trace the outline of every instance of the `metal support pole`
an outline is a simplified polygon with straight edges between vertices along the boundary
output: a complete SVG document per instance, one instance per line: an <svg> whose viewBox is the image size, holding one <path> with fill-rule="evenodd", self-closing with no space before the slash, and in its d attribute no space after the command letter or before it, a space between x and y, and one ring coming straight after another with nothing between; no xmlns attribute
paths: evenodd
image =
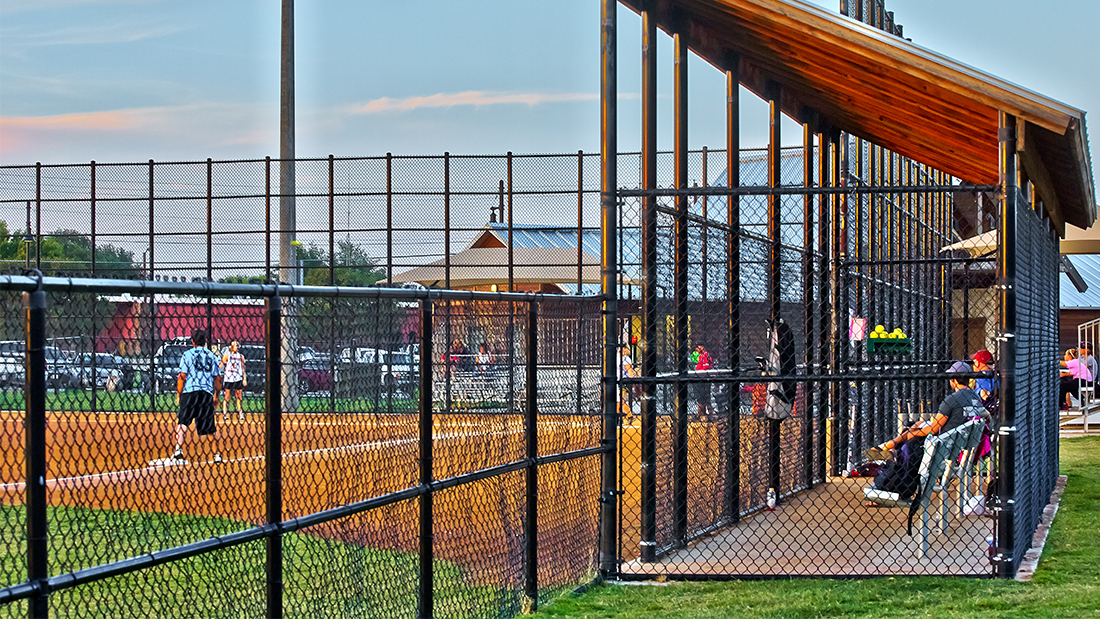
<svg viewBox="0 0 1100 619"><path fill-rule="evenodd" d="M835 375L842 373L843 352L847 345L846 304L843 297L846 293L842 265L846 257L844 233L844 222L845 210L842 205L844 197L835 193L831 197L832 247L832 296L833 300L830 343L830 373ZM842 464L841 460L846 457L846 450L842 444L846 433L847 416L845 395L848 389L848 382L831 385L829 406L833 416L832 439L832 476L838 476L846 463ZM834 130L830 136L831 151L831 187L841 187L843 178L842 167L845 161L841 153L844 143L839 131Z"/></svg>
<svg viewBox="0 0 1100 619"><path fill-rule="evenodd" d="M263 280L270 284L273 280L272 274L271 253L271 161L270 156L266 156L264 169L265 177L264 195L265 215L265 268Z"/></svg>
<svg viewBox="0 0 1100 619"><path fill-rule="evenodd" d="M640 499L641 523L640 560L644 562L656 561L657 452L656 448L657 384L646 383L640 409L641 430L641 478ZM643 308L642 321L640 375L648 378L656 376L657 362L657 212L655 208L656 197L646 195L642 200L642 219L641 242L643 278L642 303ZM657 171L657 35L656 16L645 10L642 15L642 188L655 190Z"/></svg>
<svg viewBox="0 0 1100 619"><path fill-rule="evenodd" d="M674 313L676 373L682 379L675 383L675 403L673 437L673 545L683 547L687 543L688 453L688 384L682 380L688 377L689 323L688 273L689 269L688 226L688 196L680 195L676 197L676 211L674 245ZM673 36L674 72L674 182L677 189L688 189L688 43L686 34L677 31Z"/></svg>
<svg viewBox="0 0 1100 619"><path fill-rule="evenodd" d="M44 348L46 344L45 321L46 295L42 289L23 294L25 314L26 350L25 383L25 430L27 558L28 581L40 585L29 601L28 616L34 619L45 619L48 615L48 591L43 587L48 577L48 526L47 511L48 499L46 483L46 436L47 432L45 408L46 391L45 370L46 362Z"/></svg>
<svg viewBox="0 0 1100 619"><path fill-rule="evenodd" d="M444 287L451 290L451 243L450 202L450 161L449 152L444 152L444 231L445 241L444 254L445 268Z"/></svg>
<svg viewBox="0 0 1100 619"><path fill-rule="evenodd" d="M265 438L266 492L266 521L270 526L281 523L283 514L282 499L282 391L269 387L266 392ZM267 300L265 331L267 351L266 385L278 385L282 375L282 324L283 318L281 297L275 296ZM283 579L282 568L283 560L282 535L276 532L266 538L266 588L269 619L283 616Z"/></svg>
<svg viewBox="0 0 1100 619"><path fill-rule="evenodd" d="M769 243L768 274L768 287L767 294L770 324L775 328L781 318L781 195L771 193L768 197L768 239ZM781 110L780 106L781 90L778 84L770 83L768 89L769 116L768 175L768 186L773 189L781 186ZM781 494L780 448L781 444L780 420L770 419L768 423L768 485L776 490L777 495Z"/></svg>
<svg viewBox="0 0 1100 619"><path fill-rule="evenodd" d="M601 290L603 295L602 408L603 415L602 444L610 449L602 455L601 470L601 503L599 549L599 570L603 578L613 578L618 572L617 461L618 457L616 400L617 378L618 303L617 188L617 69L616 20L617 0L602 0L601 7Z"/></svg>
<svg viewBox="0 0 1100 619"><path fill-rule="evenodd" d="M583 212L584 186L583 164L584 158L583 151L579 150L577 156L578 156L577 209L577 295L583 294Z"/></svg>
<svg viewBox="0 0 1100 619"><path fill-rule="evenodd" d="M740 196L730 195L728 199L727 223L730 229L727 239L727 251L728 345L729 365L735 379L741 376L740 331L741 324L740 305ZM728 408L727 413L728 435L728 454L725 464L725 475L726 479L724 501L726 516L729 522L737 523L740 519L740 467L741 446L740 441L740 382L735 380L727 385ZM727 102L726 111L727 135L727 187L732 188L740 186L740 129L739 125L740 77L740 56L729 52L726 64L729 68L726 73Z"/></svg>
<svg viewBox="0 0 1100 619"><path fill-rule="evenodd" d="M997 553L993 559L996 575L1003 578L1013 578L1015 567L1015 523L1014 514L1016 454L1015 399L1016 346L1016 293L1015 289L1018 182L1016 156L1017 118L1001 111L999 119L1000 173L1001 192L999 244L997 250L998 279L1001 286L1000 293L1000 382L1001 424L998 430L999 454L998 489L999 505L993 506L997 513Z"/></svg>
<svg viewBox="0 0 1100 619"><path fill-rule="evenodd" d="M393 219L392 200L393 196L392 187L392 154L387 151L386 158L386 207L387 229L387 253L386 272L387 282L392 283L393 273Z"/></svg>
<svg viewBox="0 0 1100 619"><path fill-rule="evenodd" d="M91 252L90 271L93 276L97 276L96 271L97 262L96 258L97 236L96 213L97 200L96 189L96 162L92 160L89 167L90 177L90 210Z"/></svg>
<svg viewBox="0 0 1100 619"><path fill-rule="evenodd" d="M213 260L212 251L212 240L213 228L212 221L213 217L212 208L212 159L208 158L206 162L206 182L207 186L206 205L206 235L207 253L206 276L207 282L212 281L212 264ZM216 341L214 335L212 328L212 298L208 296L205 303L205 329L208 336L208 344L212 344Z"/></svg>
<svg viewBox="0 0 1100 619"><path fill-rule="evenodd" d="M533 611L537 609L538 598L538 468L536 461L538 455L538 397L537 360L538 340L537 336L538 308L536 301L528 304L526 367L526 394L525 425L526 455L528 462L526 470L526 516L524 526L526 543L524 564L525 576L525 594L528 600L527 608Z"/></svg>
<svg viewBox="0 0 1100 619"><path fill-rule="evenodd" d="M419 481L422 488L428 490L419 497L419 605L418 618L428 619L434 616L434 568L433 493L429 490L433 479L433 438L432 379L433 303L430 298L420 301L421 337L419 419Z"/></svg>
<svg viewBox="0 0 1100 619"><path fill-rule="evenodd" d="M41 162L36 162L36 229L35 233L36 259L36 268L41 272L42 267L41 262L41 223L42 201Z"/></svg>
<svg viewBox="0 0 1100 619"><path fill-rule="evenodd" d="M803 363L808 377L804 385L802 401L802 420L804 460L803 465L804 482L809 489L814 487L814 476L813 461L814 457L813 440L814 434L813 393L816 384L808 376L813 374L814 354L814 319L816 315L814 308L813 266L814 232L814 197L808 193L803 197L803 244L802 267L803 307L803 320L805 343ZM804 185L808 188L814 187L814 136L812 124L808 120L803 126L803 151Z"/></svg>
<svg viewBox="0 0 1100 619"><path fill-rule="evenodd" d="M295 108L294 59L294 0L282 0L281 23L281 66L280 117L280 251L281 281L296 285L302 284L302 275L298 267L296 248L292 244L296 239L295 162ZM296 329L288 329L288 333L296 333Z"/></svg>
<svg viewBox="0 0 1100 619"><path fill-rule="evenodd" d="M821 194L818 198L818 245L819 249L817 273L818 301L818 363L816 374L821 375L826 373L825 367L831 360L831 349L832 339L827 334L829 327L829 310L828 259L831 246L830 234L829 198ZM816 448L817 454L816 477L824 481L827 474L827 447L828 441L827 422L831 414L829 393L834 389L831 382L827 387L820 382L815 392L818 431ZM821 187L825 187L830 181L829 156L829 141L824 127L820 127L817 135L818 143L818 182Z"/></svg>
<svg viewBox="0 0 1100 619"><path fill-rule="evenodd" d="M328 219L329 227L328 231L329 279L329 285L334 286L336 282L335 273L336 264L335 243L335 217L334 212L335 206L334 183L334 157L331 153L328 158Z"/></svg>

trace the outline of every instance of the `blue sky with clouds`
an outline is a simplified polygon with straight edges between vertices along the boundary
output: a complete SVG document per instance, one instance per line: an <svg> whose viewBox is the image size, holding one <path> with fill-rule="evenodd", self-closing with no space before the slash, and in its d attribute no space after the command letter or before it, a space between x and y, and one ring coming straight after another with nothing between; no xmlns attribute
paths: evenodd
<svg viewBox="0 0 1100 619"><path fill-rule="evenodd" d="M406 154L597 151L599 144L599 0L496 0L369 2L358 0L296 0L297 151L299 156ZM172 160L255 158L278 154L279 48L279 0L0 0L0 163ZM1064 0L1055 5L1024 0L886 0L908 37L918 44L1088 112L1100 108L1100 85L1093 66L1100 54L1096 26L1100 21L1100 1ZM724 77L700 60L689 64L692 114L689 137L692 148L724 144ZM638 148L641 20L620 8L620 149ZM671 144L671 42L661 35L661 146ZM745 143L763 145L767 126L765 106L757 101L745 104L742 121ZM837 0L813 3L836 11Z"/></svg>

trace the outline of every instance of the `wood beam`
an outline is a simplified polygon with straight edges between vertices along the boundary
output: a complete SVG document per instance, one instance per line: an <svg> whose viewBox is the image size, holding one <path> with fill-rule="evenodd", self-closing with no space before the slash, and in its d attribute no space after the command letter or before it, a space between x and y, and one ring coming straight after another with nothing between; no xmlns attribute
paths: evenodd
<svg viewBox="0 0 1100 619"><path fill-rule="evenodd" d="M1059 236L1064 237L1066 224L1053 182L1033 140L1028 140L1028 134L1034 131L1032 123L1026 122L1021 122L1017 130L1017 151L1026 174L1042 201L1045 210Z"/></svg>

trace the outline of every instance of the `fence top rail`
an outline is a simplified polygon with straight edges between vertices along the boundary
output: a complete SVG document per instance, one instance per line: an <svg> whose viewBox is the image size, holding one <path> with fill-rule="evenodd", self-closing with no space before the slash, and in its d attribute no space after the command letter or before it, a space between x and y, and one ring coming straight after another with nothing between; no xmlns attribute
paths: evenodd
<svg viewBox="0 0 1100 619"><path fill-rule="evenodd" d="M468 291L457 290L330 286L297 286L285 284L236 284L212 282L166 282L142 280L122 280L99 278L46 277L35 275L0 275L0 290L27 292L39 290L50 292L126 294L137 297L170 294L198 296L297 297L354 298L409 300L464 300L534 302L551 299L574 302L602 300L602 295L559 295L543 293Z"/></svg>

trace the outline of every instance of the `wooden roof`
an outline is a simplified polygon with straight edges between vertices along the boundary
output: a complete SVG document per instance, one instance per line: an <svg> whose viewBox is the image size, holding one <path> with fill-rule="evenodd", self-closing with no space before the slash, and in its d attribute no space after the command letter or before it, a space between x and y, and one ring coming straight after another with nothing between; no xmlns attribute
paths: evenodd
<svg viewBox="0 0 1100 619"><path fill-rule="evenodd" d="M765 99L771 82L782 86L781 109L790 116L808 123L808 112L817 113L824 123L971 182L990 185L998 182L998 111L1016 115L1023 139L1019 140L1025 171L1042 195L1052 217L1085 229L1096 219L1096 203L1083 112L851 19L796 0L620 0L636 12L648 9L662 31L685 33L691 50L724 72L739 60L741 84Z"/></svg>

